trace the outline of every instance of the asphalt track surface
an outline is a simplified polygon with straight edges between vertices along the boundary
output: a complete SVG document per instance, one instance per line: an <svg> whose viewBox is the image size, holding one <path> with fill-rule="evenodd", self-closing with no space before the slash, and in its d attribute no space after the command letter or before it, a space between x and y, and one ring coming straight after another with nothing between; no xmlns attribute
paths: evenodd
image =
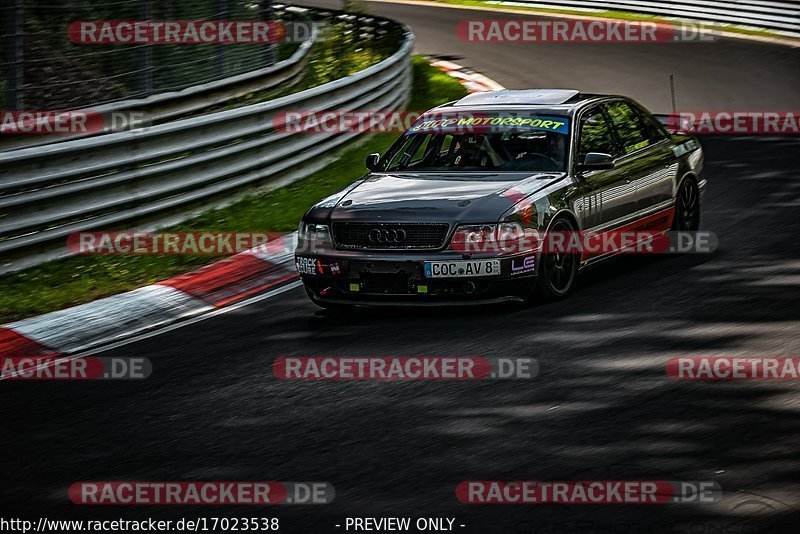
<svg viewBox="0 0 800 534"><path fill-rule="evenodd" d="M711 255L626 258L582 275L577 292L566 301L527 308L501 306L479 309L365 312L345 317L319 312L299 287L206 320L107 351L106 356L147 356L154 364L153 376L142 382L59 383L6 382L1 385L3 457L0 516L32 518L170 518L208 516L279 517L283 533L342 532L345 517L455 517L457 531L514 533L599 532L795 532L800 508L800 385L791 381L675 382L665 376L664 362L672 356L798 354L800 345L800 294L798 138L720 137L703 139L710 185L703 209L703 228L718 233L721 248ZM659 112L668 107L667 75L677 74L681 109L800 109L800 50L742 41L688 44L588 45L464 45L453 36L456 21L477 15L459 10L370 3L373 12L407 22L416 31L418 52L453 56L511 88L558 86L629 94ZM325 507L79 507L66 502L66 488L74 482L90 480L241 480L328 481L337 488L336 501ZM387 355L532 356L539 360L540 375L532 380L471 382L280 382L272 376L271 363L280 355ZM652 506L548 505L474 506L459 504L453 491L459 480L496 480L716 480L726 493L719 503Z"/></svg>

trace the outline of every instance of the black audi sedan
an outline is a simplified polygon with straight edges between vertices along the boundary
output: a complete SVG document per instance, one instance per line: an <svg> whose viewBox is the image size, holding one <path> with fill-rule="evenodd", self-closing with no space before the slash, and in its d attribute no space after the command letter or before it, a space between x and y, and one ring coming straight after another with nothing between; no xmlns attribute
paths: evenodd
<svg viewBox="0 0 800 534"><path fill-rule="evenodd" d="M696 137L667 129L655 116L627 97L579 93L575 90L504 90L473 94L428 111L383 154L370 154L365 162L370 172L342 191L319 202L306 212L300 224L295 262L310 299L322 307L393 305L437 305L562 298L572 291L579 269L633 249L673 230L691 232L699 228L700 204L707 181L701 177L704 155Z"/></svg>

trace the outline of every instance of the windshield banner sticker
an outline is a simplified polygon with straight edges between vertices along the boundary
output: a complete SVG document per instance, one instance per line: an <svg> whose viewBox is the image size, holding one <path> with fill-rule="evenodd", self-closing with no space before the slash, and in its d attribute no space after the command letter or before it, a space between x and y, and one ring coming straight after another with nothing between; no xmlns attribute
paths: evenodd
<svg viewBox="0 0 800 534"><path fill-rule="evenodd" d="M569 119L565 117L541 116L514 116L505 114L488 116L484 114L468 114L460 113L451 115L442 115L434 117L423 117L409 130L408 134L419 133L441 132L454 133L504 131L520 131L531 130L553 132L567 135L569 131Z"/></svg>

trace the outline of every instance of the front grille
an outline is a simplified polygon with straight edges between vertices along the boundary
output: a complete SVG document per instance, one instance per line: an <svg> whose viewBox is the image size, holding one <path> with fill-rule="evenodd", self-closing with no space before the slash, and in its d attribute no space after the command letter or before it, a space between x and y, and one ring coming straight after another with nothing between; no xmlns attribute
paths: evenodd
<svg viewBox="0 0 800 534"><path fill-rule="evenodd" d="M449 227L447 223L378 223L341 222L333 224L333 235L336 246L342 249L397 249L401 250L414 249L438 249L444 246Z"/></svg>

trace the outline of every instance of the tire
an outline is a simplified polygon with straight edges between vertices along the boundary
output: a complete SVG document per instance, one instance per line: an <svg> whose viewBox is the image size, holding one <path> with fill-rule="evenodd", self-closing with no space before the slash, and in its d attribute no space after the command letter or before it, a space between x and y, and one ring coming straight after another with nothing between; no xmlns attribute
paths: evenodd
<svg viewBox="0 0 800 534"><path fill-rule="evenodd" d="M673 224L673 230L684 232L695 232L699 229L700 219L700 200L699 191L695 180L687 177L679 186L676 198L675 213Z"/></svg>
<svg viewBox="0 0 800 534"><path fill-rule="evenodd" d="M545 301L551 301L565 298L573 291L580 262L580 254L559 254L545 253L540 256L540 267L533 295L537 299ZM575 225L567 218L559 217L551 225L548 232L576 232Z"/></svg>

